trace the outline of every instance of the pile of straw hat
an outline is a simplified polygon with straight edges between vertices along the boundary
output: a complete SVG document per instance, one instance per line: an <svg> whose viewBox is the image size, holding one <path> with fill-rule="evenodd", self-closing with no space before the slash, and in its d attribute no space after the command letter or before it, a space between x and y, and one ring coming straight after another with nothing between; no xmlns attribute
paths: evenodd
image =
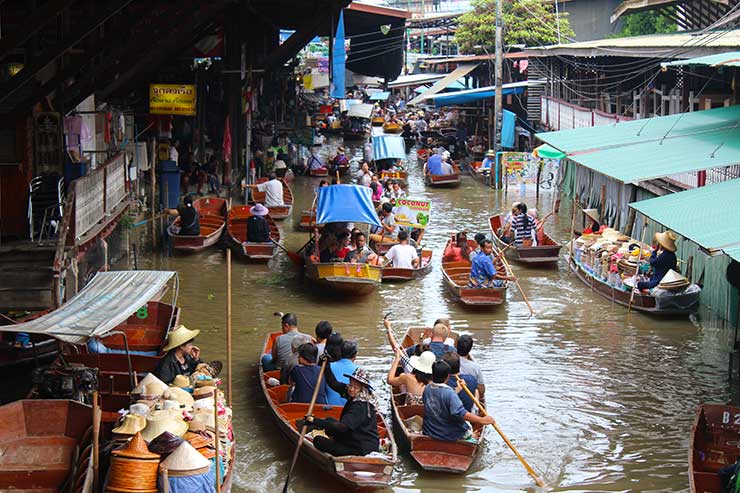
<svg viewBox="0 0 740 493"><path fill-rule="evenodd" d="M200 453L187 441L183 441L166 459L161 462L161 468L167 470L170 476L191 476L203 474L209 471L211 465L211 461L207 459Z"/></svg>
<svg viewBox="0 0 740 493"><path fill-rule="evenodd" d="M149 373L141 380L131 393L131 394L141 396L142 399L149 400L156 400L163 395L163 393L169 388L163 381L156 377L153 373Z"/></svg>
<svg viewBox="0 0 740 493"><path fill-rule="evenodd" d="M146 425L146 418L141 415L129 413L124 418L120 425L112 429L112 433L120 438L127 438L143 430Z"/></svg>
<svg viewBox="0 0 740 493"><path fill-rule="evenodd" d="M658 285L659 288L672 291L676 291L683 290L691 284L688 279L677 272L671 269L667 273L663 278Z"/></svg>
<svg viewBox="0 0 740 493"><path fill-rule="evenodd" d="M178 436L183 436L188 429L188 424L182 418L181 412L179 416L167 410L157 410L150 413L146 419L146 425L141 434L146 441L150 442L166 431L168 431Z"/></svg>
<svg viewBox="0 0 740 493"><path fill-rule="evenodd" d="M124 447L111 451L111 460L106 491L120 493L157 493L157 472L160 456L150 451L141 434L137 432Z"/></svg>

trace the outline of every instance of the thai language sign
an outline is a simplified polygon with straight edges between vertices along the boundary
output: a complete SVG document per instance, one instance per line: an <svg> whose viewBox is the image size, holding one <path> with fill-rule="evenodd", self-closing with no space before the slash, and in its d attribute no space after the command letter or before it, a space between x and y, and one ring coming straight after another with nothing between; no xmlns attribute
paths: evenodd
<svg viewBox="0 0 740 493"><path fill-rule="evenodd" d="M521 170L529 162L530 158L529 153L525 152L503 152L501 156L503 166L506 171Z"/></svg>
<svg viewBox="0 0 740 493"><path fill-rule="evenodd" d="M150 114L158 114L188 116L194 116L196 113L196 89L194 85L162 84L150 84Z"/></svg>
<svg viewBox="0 0 740 493"><path fill-rule="evenodd" d="M429 222L431 214L431 201L422 199L405 198L403 199L396 199L396 203L394 211L395 220L398 225L411 228L422 229L426 228Z"/></svg>

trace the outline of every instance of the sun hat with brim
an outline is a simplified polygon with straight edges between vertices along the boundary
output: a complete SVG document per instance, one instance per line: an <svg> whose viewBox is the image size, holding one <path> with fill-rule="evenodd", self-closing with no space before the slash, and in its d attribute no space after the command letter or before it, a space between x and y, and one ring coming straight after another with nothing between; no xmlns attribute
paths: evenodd
<svg viewBox="0 0 740 493"><path fill-rule="evenodd" d="M190 410L192 409L194 401L193 395L189 392L178 387L170 387L163 393L163 397L169 400L176 401L178 405L184 406L185 409Z"/></svg>
<svg viewBox="0 0 740 493"><path fill-rule="evenodd" d="M165 431L149 443L149 450L162 456L165 456L173 452L184 442L183 438L167 431Z"/></svg>
<svg viewBox="0 0 740 493"><path fill-rule="evenodd" d="M153 453L149 450L141 433L137 432L123 447L112 451L111 453L113 456L137 459L158 459L160 455Z"/></svg>
<svg viewBox="0 0 740 493"><path fill-rule="evenodd" d="M436 361L436 357L433 352L429 351L425 351L419 356L411 356L409 363L412 368L427 374L432 374L432 364Z"/></svg>
<svg viewBox="0 0 740 493"><path fill-rule="evenodd" d="M187 442L187 441L183 441L165 460L161 461L161 468L173 472L192 472L193 475L208 471L211 465L211 461L207 459Z"/></svg>
<svg viewBox="0 0 740 493"><path fill-rule="evenodd" d="M120 435L133 435L145 428L146 424L146 419L142 416L134 414L127 414L124 418L121 424L117 427L112 429L112 433Z"/></svg>
<svg viewBox="0 0 740 493"><path fill-rule="evenodd" d="M208 446L212 444L214 440L212 436L207 436L203 434L189 431L182 437L186 440L195 448L198 449Z"/></svg>
<svg viewBox="0 0 740 493"><path fill-rule="evenodd" d="M183 325L181 325L169 333L167 345L163 349L163 353L173 349L194 339L198 336L200 332L198 329L192 330L189 329Z"/></svg>
<svg viewBox="0 0 740 493"><path fill-rule="evenodd" d="M145 403L137 402L138 403L131 404L129 408L129 413L135 415L145 417L151 411L151 407Z"/></svg>
<svg viewBox="0 0 740 493"><path fill-rule="evenodd" d="M369 377L366 371L362 368L358 366L351 375L349 374L344 374L344 377L352 379L368 387L370 391L374 391L370 381Z"/></svg>
<svg viewBox="0 0 740 493"><path fill-rule="evenodd" d="M268 214L269 214L269 209L262 205L263 204L258 203L250 208L249 211L251 215L256 216L264 216Z"/></svg>
<svg viewBox="0 0 740 493"><path fill-rule="evenodd" d="M585 214L594 220L598 222L600 220L599 216L598 209L592 208L590 209L583 209L583 213Z"/></svg>
<svg viewBox="0 0 740 493"><path fill-rule="evenodd" d="M656 242L666 250L673 252L675 252L677 248L675 242L677 238L675 234L671 231L666 231L664 232L660 232L655 234L655 238Z"/></svg>
<svg viewBox="0 0 740 493"><path fill-rule="evenodd" d="M171 385L173 387L185 388L189 388L190 386L190 381L187 376L183 375L176 375Z"/></svg>
<svg viewBox="0 0 740 493"><path fill-rule="evenodd" d="M140 395L145 393L148 386L154 384L158 390L155 393L162 395L168 387L163 381L156 377L153 373L149 373L141 380L131 393ZM153 386L150 390L155 388Z"/></svg>
<svg viewBox="0 0 740 493"><path fill-rule="evenodd" d="M183 436L188 429L188 424L181 418L175 417L172 412L165 410L153 411L147 418L147 422L146 426L142 432L142 437L148 442L154 439L164 432L168 431L178 436Z"/></svg>
<svg viewBox="0 0 740 493"><path fill-rule="evenodd" d="M210 397L214 397L215 393L216 387L212 386L206 386L202 387L196 388L193 394L194 400L198 400Z"/></svg>
<svg viewBox="0 0 740 493"><path fill-rule="evenodd" d="M154 400L154 401L158 400L162 397L163 393L160 385L156 383L151 383L146 385L143 392L139 395L144 399L150 400Z"/></svg>
<svg viewBox="0 0 740 493"><path fill-rule="evenodd" d="M489 149L486 153L485 155L488 157L495 157L495 151L491 149Z"/></svg>

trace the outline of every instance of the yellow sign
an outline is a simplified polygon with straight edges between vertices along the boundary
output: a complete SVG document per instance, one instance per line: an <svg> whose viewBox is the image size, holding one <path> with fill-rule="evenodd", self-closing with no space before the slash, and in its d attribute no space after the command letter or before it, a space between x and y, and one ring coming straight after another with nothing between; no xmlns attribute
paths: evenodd
<svg viewBox="0 0 740 493"><path fill-rule="evenodd" d="M150 114L158 114L188 116L194 116L196 113L196 89L194 85L162 84L150 84Z"/></svg>

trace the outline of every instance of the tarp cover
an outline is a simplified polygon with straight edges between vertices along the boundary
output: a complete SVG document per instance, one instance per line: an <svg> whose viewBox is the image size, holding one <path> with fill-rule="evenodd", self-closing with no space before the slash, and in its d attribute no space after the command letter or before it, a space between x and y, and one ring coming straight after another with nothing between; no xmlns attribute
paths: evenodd
<svg viewBox="0 0 740 493"><path fill-rule="evenodd" d="M425 97L428 99L433 99L436 108L452 105L460 105L486 99L495 97L495 86L488 86L486 87L460 91L449 94L437 94ZM528 85L531 85L530 81L524 81L506 84L503 84L502 89L503 95L516 94L520 94L526 89Z"/></svg>
<svg viewBox="0 0 740 493"><path fill-rule="evenodd" d="M377 92L372 94L369 98L369 100L376 101L384 101L388 99L390 95L390 92L380 91L382 92Z"/></svg>
<svg viewBox="0 0 740 493"><path fill-rule="evenodd" d="M169 271L114 271L99 273L76 295L61 307L48 314L28 322L3 327L3 331L45 334L70 343L78 344L86 342L89 338L103 336L123 322L163 290L169 280L178 273Z"/></svg>
<svg viewBox="0 0 740 493"><path fill-rule="evenodd" d="M373 151L373 156L375 160L394 158L397 159L402 159L407 157L404 140L400 135L389 135L385 134L383 135L376 135L372 137Z"/></svg>
<svg viewBox="0 0 740 493"><path fill-rule="evenodd" d="M372 192L370 188L358 185L333 185L326 187L318 188L317 217L317 224L323 224L335 222L348 222L363 223L380 226L379 220L372 201Z"/></svg>
<svg viewBox="0 0 740 493"><path fill-rule="evenodd" d="M370 119L372 115L373 109L373 104L362 104L355 104L349 107L347 115L350 117L355 117L359 118Z"/></svg>

